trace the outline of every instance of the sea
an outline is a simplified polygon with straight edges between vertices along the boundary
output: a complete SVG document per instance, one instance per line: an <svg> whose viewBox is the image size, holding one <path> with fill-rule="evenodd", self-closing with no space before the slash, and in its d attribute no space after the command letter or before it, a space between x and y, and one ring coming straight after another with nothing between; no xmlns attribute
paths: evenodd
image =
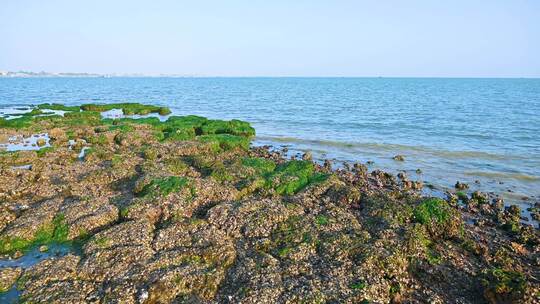
<svg viewBox="0 0 540 304"><path fill-rule="evenodd" d="M129 77L63 78L46 77L42 78L0 78L0 110L19 106L46 103L61 103L71 105L91 103L134 102L156 104L170 107L176 115L198 115L219 119L238 119L250 121L258 133L252 145L270 145L274 150L286 148L291 156L310 151L317 161L331 160L335 167L356 163L368 164L370 170L381 169L392 173L405 172L411 180L422 180L436 196L452 189L457 181L471 185L470 191L479 190L500 195L507 201L518 203L526 208L540 201L540 79L395 78L225 78ZM397 161L392 158L401 154L405 160Z"/></svg>

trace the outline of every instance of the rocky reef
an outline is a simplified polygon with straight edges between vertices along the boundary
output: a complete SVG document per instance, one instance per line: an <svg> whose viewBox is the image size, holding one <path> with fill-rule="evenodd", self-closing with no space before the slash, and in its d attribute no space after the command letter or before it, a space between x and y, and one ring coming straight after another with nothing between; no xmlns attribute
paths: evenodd
<svg viewBox="0 0 540 304"><path fill-rule="evenodd" d="M302 159L287 159L280 152L263 147L249 147L255 131L247 122L214 120L196 116L169 116L170 109L151 105L122 104L68 106L46 103L10 119L0 117L0 139L31 138L36 134L46 134L46 139L27 151L0 151L0 296L10 294L18 301L32 303L540 303L540 231L521 222L519 206L505 207L501 199L479 192L467 193L465 188L444 198L423 197L420 183L379 171L369 172L362 163L334 170L329 162L322 165L312 161L309 153ZM58 244L69 249L28 264L17 263L33 250L45 253ZM123 115L114 119L103 117L103 111L120 110Z"/></svg>

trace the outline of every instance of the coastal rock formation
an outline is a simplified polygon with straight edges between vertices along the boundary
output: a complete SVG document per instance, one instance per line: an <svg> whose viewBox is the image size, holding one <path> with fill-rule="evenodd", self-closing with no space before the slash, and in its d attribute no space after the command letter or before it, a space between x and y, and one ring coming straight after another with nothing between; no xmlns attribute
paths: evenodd
<svg viewBox="0 0 540 304"><path fill-rule="evenodd" d="M371 172L362 163L333 171L330 162L322 165L313 162L307 153L302 160L291 160L268 148L249 148L254 131L246 122L210 120L198 116L170 117L165 121L148 117L136 118L101 119L100 112L119 108L125 115L150 113L169 114L168 109L135 104L68 106L43 104L40 109L53 108L69 111L63 116L28 116L0 122L0 135L47 131L51 146L34 151L0 152L0 252L4 262L15 256L27 255L32 249L55 244L70 248L65 254L49 257L24 268L3 268L0 272L2 290L9 289L16 280L21 300L32 303L452 303L536 303L540 292L539 231L521 222L519 207L502 208L502 202L487 194L458 192L446 199L423 196L420 191L422 184L378 170ZM19 165L32 165L30 170L12 169Z"/></svg>

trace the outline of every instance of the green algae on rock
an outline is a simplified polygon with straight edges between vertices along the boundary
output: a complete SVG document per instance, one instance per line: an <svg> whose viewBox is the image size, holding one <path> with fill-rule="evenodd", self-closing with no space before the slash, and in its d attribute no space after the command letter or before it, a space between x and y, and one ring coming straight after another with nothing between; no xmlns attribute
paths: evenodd
<svg viewBox="0 0 540 304"><path fill-rule="evenodd" d="M197 116L179 116L105 119L101 115L110 106L68 111L62 115L20 117L0 128L1 136L49 134L51 146L40 150L0 153L0 249L3 254L25 254L28 248L57 242L78 243L80 249L63 256L48 258L25 269L18 283L22 300L29 302L105 302L109 301L161 303L282 303L321 302L340 303L451 303L458 299L463 303L513 301L517 303L533 303L539 289L537 259L538 231L522 223L517 208L505 210L495 203L493 196L476 193L470 198L475 204L458 204L455 199L444 200L422 196L420 192L399 182L390 174L358 166L333 171L310 160L292 160L275 151L249 145L255 132L247 122L213 120ZM13 170L12 165L31 164L31 170ZM134 106L130 111L148 112ZM50 105L41 108L69 109ZM86 152L82 160L78 155L84 148Z"/></svg>
<svg viewBox="0 0 540 304"><path fill-rule="evenodd" d="M40 104L36 107L39 109L46 110L65 111L81 111L80 106L68 106L61 104L53 103L51 104L48 103L44 104Z"/></svg>
<svg viewBox="0 0 540 304"><path fill-rule="evenodd" d="M486 298L493 303L513 303L518 301L523 298L526 286L526 281L523 274L519 272L506 270L499 268L493 268L483 271L482 283L485 289L484 293Z"/></svg>
<svg viewBox="0 0 540 304"><path fill-rule="evenodd" d="M137 195L141 196L152 195L160 195L165 196L173 192L177 192L183 188L189 186L189 182L186 178L174 176L169 176L169 177L153 179L149 184L145 185Z"/></svg>
<svg viewBox="0 0 540 304"><path fill-rule="evenodd" d="M65 221L63 214L58 214L51 223L48 223L42 226L37 230L32 238L28 239L17 237L5 237L0 239L0 254L12 253L18 251L24 251L33 246L38 246L55 242L65 242L67 239L68 229L69 229Z"/></svg>
<svg viewBox="0 0 540 304"><path fill-rule="evenodd" d="M425 226L432 235L436 236L440 236L442 235L451 237L458 234L461 223L459 217L446 201L436 198L430 198L419 204L413 211L414 219Z"/></svg>
<svg viewBox="0 0 540 304"><path fill-rule="evenodd" d="M112 110L117 109L122 110L124 115L144 115L152 113L158 113L161 115L167 115L171 113L170 109L166 107L161 107L152 105L148 105L136 103L114 103L110 104L85 104L79 107L84 111L90 111L103 112Z"/></svg>

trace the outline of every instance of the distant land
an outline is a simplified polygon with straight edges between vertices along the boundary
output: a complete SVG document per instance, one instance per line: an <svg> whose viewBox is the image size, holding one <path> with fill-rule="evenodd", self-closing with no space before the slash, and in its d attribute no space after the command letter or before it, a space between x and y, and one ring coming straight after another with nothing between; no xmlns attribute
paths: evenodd
<svg viewBox="0 0 540 304"><path fill-rule="evenodd" d="M41 77L101 77L105 78L112 77L195 77L198 75L176 74L154 74L156 75L148 74L129 74L117 73L109 74L87 73L61 72L48 72L42 71L38 72L26 71L4 71L0 70L0 77L18 77L22 78Z"/></svg>

